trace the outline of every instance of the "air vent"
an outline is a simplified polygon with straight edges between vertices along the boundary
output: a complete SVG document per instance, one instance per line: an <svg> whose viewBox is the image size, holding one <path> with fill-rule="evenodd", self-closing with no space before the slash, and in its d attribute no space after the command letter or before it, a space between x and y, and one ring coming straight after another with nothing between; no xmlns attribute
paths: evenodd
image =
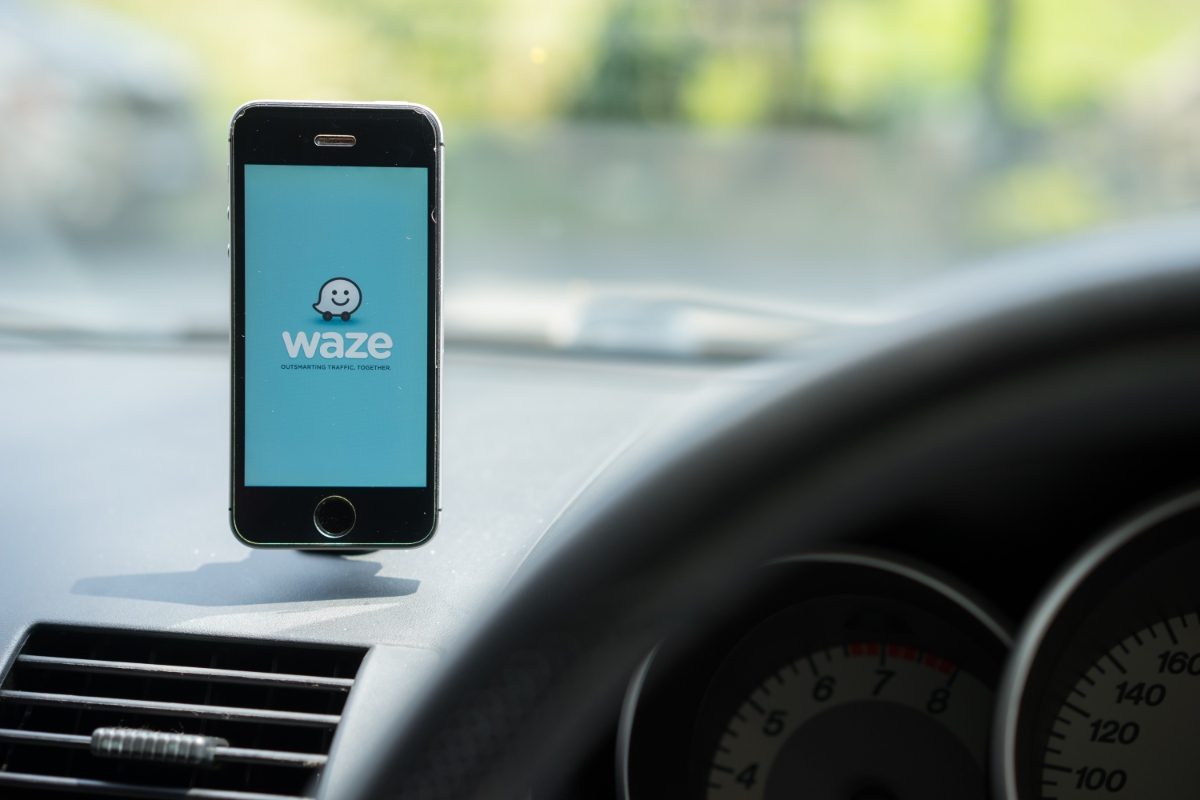
<svg viewBox="0 0 1200 800"><path fill-rule="evenodd" d="M40 626L32 632L0 688L0 796L75 798L197 798L201 800L276 800L308 796L324 766L343 706L365 651L359 649L314 647ZM203 753L189 763L163 763Z"/></svg>

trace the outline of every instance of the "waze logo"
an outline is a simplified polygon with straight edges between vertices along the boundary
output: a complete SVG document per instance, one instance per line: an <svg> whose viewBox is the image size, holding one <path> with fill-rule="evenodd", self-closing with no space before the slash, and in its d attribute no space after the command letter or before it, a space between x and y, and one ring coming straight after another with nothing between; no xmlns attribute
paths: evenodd
<svg viewBox="0 0 1200 800"><path fill-rule="evenodd" d="M356 283L348 278L339 277L327 280L320 289L318 300L313 307L322 317L326 321L330 321L334 316L338 316L344 321L349 321L352 315L360 306L362 297L360 289Z"/></svg>

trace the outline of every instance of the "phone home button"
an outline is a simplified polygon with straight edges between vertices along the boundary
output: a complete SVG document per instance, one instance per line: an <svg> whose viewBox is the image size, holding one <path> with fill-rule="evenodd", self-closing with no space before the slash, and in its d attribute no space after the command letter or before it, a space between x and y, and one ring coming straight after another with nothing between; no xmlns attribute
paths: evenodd
<svg viewBox="0 0 1200 800"><path fill-rule="evenodd" d="M354 505L344 497L335 495L326 497L317 504L313 516L314 524L319 533L330 538L339 538L349 533L354 527L356 520L356 511Z"/></svg>

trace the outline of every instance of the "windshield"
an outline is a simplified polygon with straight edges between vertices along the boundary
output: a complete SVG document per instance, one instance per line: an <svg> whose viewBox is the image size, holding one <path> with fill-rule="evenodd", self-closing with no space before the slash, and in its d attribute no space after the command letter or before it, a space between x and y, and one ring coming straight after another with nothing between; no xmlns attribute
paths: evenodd
<svg viewBox="0 0 1200 800"><path fill-rule="evenodd" d="M554 347L588 334L594 343L654 347L686 337L680 319L754 318L767 325L799 316L842 318L921 279L997 253L1092 229L1192 210L1200 200L1200 21L1192 0L835 0L728 2L724 0L387 0L164 3L151 0L0 3L0 251L6 327L225 336L228 312L226 136L232 109L250 99L404 99L429 104L444 119L447 145L445 285L448 338L486 338L517 334Z"/></svg>

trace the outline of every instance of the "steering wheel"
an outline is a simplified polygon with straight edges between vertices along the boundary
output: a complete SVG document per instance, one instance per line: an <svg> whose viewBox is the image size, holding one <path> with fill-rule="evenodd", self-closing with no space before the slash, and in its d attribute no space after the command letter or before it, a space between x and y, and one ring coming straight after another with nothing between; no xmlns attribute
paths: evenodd
<svg viewBox="0 0 1200 800"><path fill-rule="evenodd" d="M597 741L633 670L654 644L682 626L748 593L756 564L786 552L850 542L881 510L904 508L906 500L933 492L950 470L968 470L998 457L1043 458L1090 449L1119 456L1157 442L1181 454L1199 452L1200 419L1200 272L1186 268L1126 269L989 301L987 307L928 318L818 366L806 362L784 367L766 386L758 384L662 447L630 463L550 532L550 547L456 652L421 701L387 730L350 797L452 799L519 797L535 781L549 779ZM981 552L1014 542L977 541Z"/></svg>

